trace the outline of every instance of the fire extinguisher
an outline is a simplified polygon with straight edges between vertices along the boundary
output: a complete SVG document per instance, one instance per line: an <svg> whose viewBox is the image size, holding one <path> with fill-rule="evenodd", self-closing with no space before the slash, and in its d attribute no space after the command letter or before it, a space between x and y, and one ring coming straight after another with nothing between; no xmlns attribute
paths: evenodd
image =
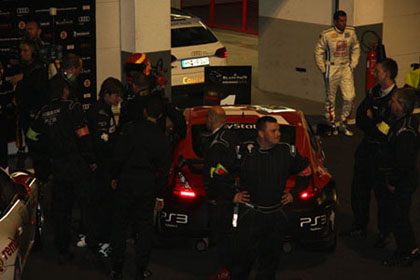
<svg viewBox="0 0 420 280"><path fill-rule="evenodd" d="M376 80L376 75L375 73L377 58L375 50L375 44L373 43L369 52L367 56L367 60L366 77L366 92L367 92L375 86Z"/></svg>
<svg viewBox="0 0 420 280"><path fill-rule="evenodd" d="M367 56L366 80L366 91L368 91L375 86L376 80L376 76L375 72L376 64L386 58L385 48L379 35L375 32L371 30L367 30L362 34L361 41L364 51L368 53ZM368 45L366 42L366 34L374 34L375 40Z"/></svg>

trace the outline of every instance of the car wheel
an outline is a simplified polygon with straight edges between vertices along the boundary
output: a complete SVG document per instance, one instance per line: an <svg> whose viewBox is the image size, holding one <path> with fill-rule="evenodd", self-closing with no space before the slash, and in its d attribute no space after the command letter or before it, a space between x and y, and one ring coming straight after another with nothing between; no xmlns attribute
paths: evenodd
<svg viewBox="0 0 420 280"><path fill-rule="evenodd" d="M20 260L19 255L16 259L15 263L14 280L22 280L23 278L22 274L22 270L21 261L20 263L19 258Z"/></svg>
<svg viewBox="0 0 420 280"><path fill-rule="evenodd" d="M42 248L43 242L43 238L44 220L44 216L40 203L38 203L36 211L36 224L34 242L34 248L35 250L40 249Z"/></svg>

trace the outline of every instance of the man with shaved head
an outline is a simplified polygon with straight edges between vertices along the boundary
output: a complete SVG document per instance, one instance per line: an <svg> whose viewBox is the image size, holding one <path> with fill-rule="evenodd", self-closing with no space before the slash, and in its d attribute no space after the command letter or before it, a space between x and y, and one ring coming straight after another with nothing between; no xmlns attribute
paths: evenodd
<svg viewBox="0 0 420 280"><path fill-rule="evenodd" d="M233 133L225 128L226 116L224 109L220 106L214 106L208 111L206 122L207 129L212 133L207 138L209 145L205 148L204 155L204 160L203 179L207 194L210 201L209 208L211 220L211 226L217 246L218 256L222 269L209 279L229 279L230 271L232 264L232 240L231 242L232 228L233 202L245 201L247 193L237 193L235 188L236 158L236 148L238 141Z"/></svg>

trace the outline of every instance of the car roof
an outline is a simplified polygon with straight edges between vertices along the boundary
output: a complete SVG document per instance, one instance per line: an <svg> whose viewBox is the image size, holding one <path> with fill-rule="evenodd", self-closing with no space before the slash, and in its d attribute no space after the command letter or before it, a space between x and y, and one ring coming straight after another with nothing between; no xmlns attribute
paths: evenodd
<svg viewBox="0 0 420 280"><path fill-rule="evenodd" d="M193 15L186 11L177 9L175 8L171 8L171 27L174 28L178 28L196 26L203 26L203 24L199 18Z"/></svg>
<svg viewBox="0 0 420 280"><path fill-rule="evenodd" d="M285 106L257 105L231 105L229 106L220 106L225 110L228 123L230 118L235 117L240 117L244 119L244 121L252 119L254 120L260 117L267 116L271 116L277 119L278 123L281 124L288 125L292 123L302 122L302 112ZM185 113L187 120L189 120L191 124L204 124L208 110L212 107L210 106L197 106L199 107L188 108Z"/></svg>

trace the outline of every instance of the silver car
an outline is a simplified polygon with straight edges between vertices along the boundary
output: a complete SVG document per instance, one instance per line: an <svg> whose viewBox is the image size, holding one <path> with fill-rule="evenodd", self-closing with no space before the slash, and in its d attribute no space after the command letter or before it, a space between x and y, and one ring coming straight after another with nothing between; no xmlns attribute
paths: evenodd
<svg viewBox="0 0 420 280"><path fill-rule="evenodd" d="M15 280L22 279L22 272L29 254L35 243L40 241L42 230L43 219L38 199L38 191L39 183L33 175L25 171L21 171L15 172L9 175L7 172L0 168L0 279L5 280Z"/></svg>

